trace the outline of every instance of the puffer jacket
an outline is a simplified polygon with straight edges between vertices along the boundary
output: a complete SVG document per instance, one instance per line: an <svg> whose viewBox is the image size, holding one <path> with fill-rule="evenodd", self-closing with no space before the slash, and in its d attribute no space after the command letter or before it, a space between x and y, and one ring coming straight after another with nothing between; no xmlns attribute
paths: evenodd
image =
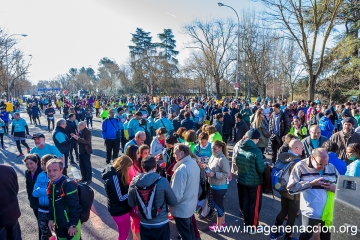
<svg viewBox="0 0 360 240"><path fill-rule="evenodd" d="M30 203L30 207L34 209L38 209L38 202L39 204L38 198L33 196L32 193L34 189L34 186L38 176L42 171L41 167L39 165L32 179L31 174L31 172L27 170L25 171L26 183L26 187L28 198Z"/></svg>
<svg viewBox="0 0 360 240"><path fill-rule="evenodd" d="M112 166L108 166L103 172L102 177L107 195L107 207L109 212L111 216L120 216L125 214L131 211L131 208L128 203L128 192L129 186L126 184L125 186L121 181L121 175L118 175L115 168Z"/></svg>
<svg viewBox="0 0 360 240"><path fill-rule="evenodd" d="M147 173L142 173L134 177L130 184L129 189L129 193L128 202L131 207L137 206L136 195L136 187L138 188L147 187L153 184L156 180L160 178L156 185L155 197L154 199L156 208L162 208L158 216L152 219L148 219L144 218L140 212L141 205L139 207L139 213L141 224L147 226L151 226L162 225L168 221L168 206L174 206L178 203L175 195L173 191L170 187L170 185L168 181L157 173L153 172Z"/></svg>
<svg viewBox="0 0 360 240"><path fill-rule="evenodd" d="M211 185L215 185L217 186L226 184L226 180L229 176L231 174L230 171L230 165L228 160L225 156L222 151L219 151L211 156L209 160L208 166L211 172L212 172L216 173L216 177L212 177L208 178L209 184Z"/></svg>
<svg viewBox="0 0 360 240"><path fill-rule="evenodd" d="M278 160L279 162L285 164L298 160L299 162L300 158L300 157L288 152L284 152L280 154L279 153ZM298 201L300 200L300 194L296 194L292 195L289 194L286 188L280 192L280 195L287 198L291 200ZM289 171L290 174L295 165L294 163L290 168ZM276 164L275 162L275 166L276 168Z"/></svg>
<svg viewBox="0 0 360 240"><path fill-rule="evenodd" d="M334 126L331 121L331 119L326 117L327 116L323 116L322 119L321 117L318 124L321 131L321 135L326 137L329 138L330 138L334 130Z"/></svg>
<svg viewBox="0 0 360 240"><path fill-rule="evenodd" d="M261 185L263 182L262 175L265 171L266 167L264 163L263 156L261 151L252 140L247 140L241 144L238 149L236 160L236 164L238 168L238 183L242 185L249 186L254 186Z"/></svg>
<svg viewBox="0 0 360 240"><path fill-rule="evenodd" d="M38 176L36 180L32 194L32 196L38 198L38 208L42 209L43 210L48 210L49 208L49 201L47 193L47 189L49 181L49 179L46 172L41 172Z"/></svg>

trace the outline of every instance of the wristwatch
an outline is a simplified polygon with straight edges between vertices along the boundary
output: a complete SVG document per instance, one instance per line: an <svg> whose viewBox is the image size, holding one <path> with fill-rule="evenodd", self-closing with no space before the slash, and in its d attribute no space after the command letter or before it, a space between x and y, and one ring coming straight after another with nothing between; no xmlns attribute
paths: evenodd
<svg viewBox="0 0 360 240"><path fill-rule="evenodd" d="M76 228L76 225L72 225L69 227L73 228Z"/></svg>

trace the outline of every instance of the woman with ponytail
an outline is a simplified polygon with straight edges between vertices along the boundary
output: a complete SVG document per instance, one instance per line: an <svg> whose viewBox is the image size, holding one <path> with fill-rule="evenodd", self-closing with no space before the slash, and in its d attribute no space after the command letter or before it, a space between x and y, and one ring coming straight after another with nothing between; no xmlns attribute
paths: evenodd
<svg viewBox="0 0 360 240"><path fill-rule="evenodd" d="M209 226L210 231L222 231L224 226L226 226L225 219L225 212L223 202L223 200L228 188L228 184L227 180L230 175L230 165L228 159L227 148L225 143L221 141L217 140L212 143L212 155L209 160L208 165L202 164L202 168L206 168L206 174L210 185L211 201L211 208L216 208L218 215L217 222Z"/></svg>

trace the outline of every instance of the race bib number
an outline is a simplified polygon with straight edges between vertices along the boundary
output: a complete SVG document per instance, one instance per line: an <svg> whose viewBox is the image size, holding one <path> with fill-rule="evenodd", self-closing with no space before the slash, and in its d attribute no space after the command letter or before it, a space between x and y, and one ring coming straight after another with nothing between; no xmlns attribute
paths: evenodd
<svg viewBox="0 0 360 240"><path fill-rule="evenodd" d="M142 118L147 118L147 114L142 114Z"/></svg>

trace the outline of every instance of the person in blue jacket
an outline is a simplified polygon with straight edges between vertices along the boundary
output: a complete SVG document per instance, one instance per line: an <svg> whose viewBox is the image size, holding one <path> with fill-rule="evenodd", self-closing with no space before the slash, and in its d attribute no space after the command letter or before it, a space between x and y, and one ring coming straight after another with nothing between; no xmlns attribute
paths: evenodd
<svg viewBox="0 0 360 240"><path fill-rule="evenodd" d="M3 150L5 149L4 144L3 138L4 134L5 123L0 117L0 134L1 146Z"/></svg>
<svg viewBox="0 0 360 240"><path fill-rule="evenodd" d="M331 114L332 116L332 112L330 109L326 109L324 113L324 116L320 118L319 123L320 124L318 124L321 131L321 135L326 137L329 138L330 138L333 133L334 129L334 126L330 118Z"/></svg>
<svg viewBox="0 0 360 240"><path fill-rule="evenodd" d="M8 130L9 114L6 112L6 108L5 107L1 107L0 117L4 122L5 126L4 127L4 133L7 134L8 134L9 131Z"/></svg>
<svg viewBox="0 0 360 240"><path fill-rule="evenodd" d="M324 142L321 147L321 148L325 148L327 150L329 157L328 163L329 163L333 164L338 171L340 175L345 175L346 171L347 171L347 167L345 162L337 157L336 153L338 150L338 145L334 142L329 140L329 141Z"/></svg>
<svg viewBox="0 0 360 240"><path fill-rule="evenodd" d="M115 118L115 113L114 109L110 109L108 118L103 121L102 126L102 136L105 141L106 151L106 163L109 164L112 159L116 159L117 158L119 153L120 145L121 133L119 136L118 132L122 133L121 132L123 126L118 118Z"/></svg>
<svg viewBox="0 0 360 240"><path fill-rule="evenodd" d="M349 161L354 161L348 165L347 168L345 175L348 176L360 177L360 143L351 143L346 149L346 153L348 157Z"/></svg>
<svg viewBox="0 0 360 240"><path fill-rule="evenodd" d="M49 181L46 170L46 163L51 159L55 158L54 156L50 154L45 154L41 159L41 167L43 171L38 176L35 183L34 188L32 193L33 197L38 198L38 223L41 234L41 240L45 240L49 239L50 232L47 224L50 219L49 212L49 199L47 193L47 189Z"/></svg>
<svg viewBox="0 0 360 240"><path fill-rule="evenodd" d="M142 119L142 113L138 111L139 112L136 112L133 118L129 121L128 128L129 139L135 138L134 137L139 126L140 119Z"/></svg>
<svg viewBox="0 0 360 240"><path fill-rule="evenodd" d="M158 129L162 127L166 128L167 134L166 136L173 133L174 129L172 122L168 119L166 117L166 111L160 111L160 119L156 120L154 125L154 129Z"/></svg>

